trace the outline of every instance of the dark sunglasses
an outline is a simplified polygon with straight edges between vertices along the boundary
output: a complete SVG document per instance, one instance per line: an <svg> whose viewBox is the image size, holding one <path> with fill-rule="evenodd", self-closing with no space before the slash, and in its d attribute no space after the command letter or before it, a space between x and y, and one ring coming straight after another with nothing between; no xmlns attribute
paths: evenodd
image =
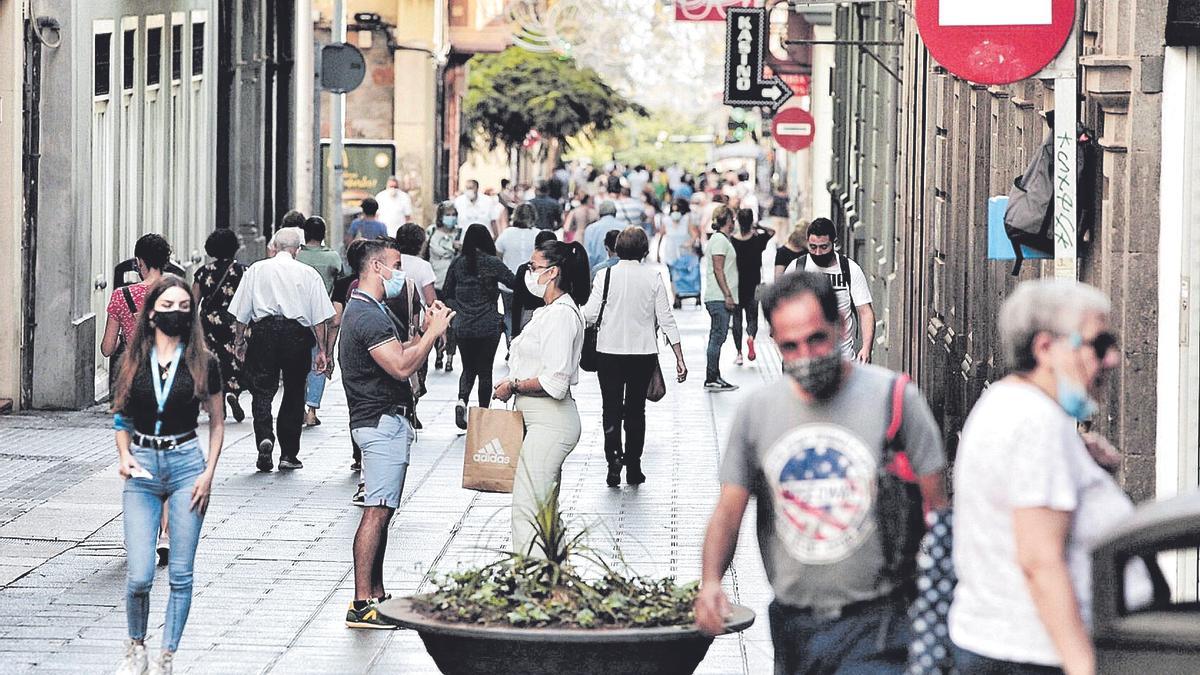
<svg viewBox="0 0 1200 675"><path fill-rule="evenodd" d="M1076 349L1085 346L1090 346L1094 352L1098 360L1104 360L1109 352L1118 346L1118 339L1113 333L1105 331L1099 334L1094 338L1090 340L1083 340L1082 336L1077 333L1071 336L1071 343Z"/></svg>

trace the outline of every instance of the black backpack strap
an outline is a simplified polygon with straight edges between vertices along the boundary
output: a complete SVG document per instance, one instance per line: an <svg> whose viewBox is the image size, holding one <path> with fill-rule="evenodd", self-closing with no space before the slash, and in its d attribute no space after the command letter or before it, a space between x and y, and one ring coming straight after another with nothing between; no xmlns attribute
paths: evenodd
<svg viewBox="0 0 1200 675"><path fill-rule="evenodd" d="M138 310L135 304L128 286L121 287L123 297L132 316L136 316Z"/></svg>
<svg viewBox="0 0 1200 675"><path fill-rule="evenodd" d="M847 257L839 253L837 255L850 302L851 312L852 316L856 315L854 311L855 307L852 292L852 284L850 262Z"/></svg>

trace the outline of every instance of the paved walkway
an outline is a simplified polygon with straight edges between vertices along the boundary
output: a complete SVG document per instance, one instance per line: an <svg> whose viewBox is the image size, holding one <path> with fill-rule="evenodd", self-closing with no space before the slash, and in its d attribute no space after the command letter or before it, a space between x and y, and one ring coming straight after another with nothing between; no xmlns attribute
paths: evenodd
<svg viewBox="0 0 1200 675"><path fill-rule="evenodd" d="M323 425L304 432L302 453L305 469L290 473L257 473L250 421L230 425L197 558L194 602L177 660L180 672L215 673L380 672L437 673L415 633L350 630L341 623L353 590L351 541L360 517L349 501L357 475L351 473L346 409L341 384L336 380L326 391ZM0 672L104 672L119 664L125 632L121 494L108 416L97 412L0 416ZM698 578L702 534L718 491L716 477L719 449L740 396L779 373L777 353L764 338L759 360L740 369L732 365L732 345L726 345L725 377L744 388L731 394L708 394L701 389L708 320L705 312L689 303L678 313L691 378L682 386L668 378L668 397L650 407L644 486L606 488L598 389L594 375L586 374L575 393L583 420L583 437L564 467L563 507L570 521L592 527L591 545L621 553L639 573ZM431 576L491 557L484 549L508 546L509 498L460 489L463 443L452 421L458 372L433 374L419 413L426 426L414 448L403 503L393 522L385 574L388 590L398 595L427 589ZM744 524L740 549L727 583L733 598L759 612L760 621L746 633L717 639L698 672L723 675L769 673L772 661L764 611L770 598L749 517ZM158 650L168 587L165 569L158 570L152 595L149 645ZM673 373L673 359L664 351L664 372Z"/></svg>

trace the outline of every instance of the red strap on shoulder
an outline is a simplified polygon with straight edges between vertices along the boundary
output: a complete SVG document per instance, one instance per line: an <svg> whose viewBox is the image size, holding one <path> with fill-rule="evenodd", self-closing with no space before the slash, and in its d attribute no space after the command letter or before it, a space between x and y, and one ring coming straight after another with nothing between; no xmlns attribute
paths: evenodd
<svg viewBox="0 0 1200 675"><path fill-rule="evenodd" d="M893 385L890 424L886 433L886 441L890 444L896 440L903 420L903 400L906 387L911 380L907 374L901 373L896 378Z"/></svg>

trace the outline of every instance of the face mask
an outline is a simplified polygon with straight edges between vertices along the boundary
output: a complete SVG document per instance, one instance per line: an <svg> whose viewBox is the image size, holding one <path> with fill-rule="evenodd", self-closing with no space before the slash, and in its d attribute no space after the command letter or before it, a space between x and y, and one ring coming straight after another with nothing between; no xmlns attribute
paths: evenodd
<svg viewBox="0 0 1200 675"><path fill-rule="evenodd" d="M403 292L406 281L406 275L404 271L392 269L390 278L380 276L383 283L384 292L387 299L391 299L399 296Z"/></svg>
<svg viewBox="0 0 1200 675"><path fill-rule="evenodd" d="M810 256L814 263L819 267L829 267L834 261L836 253L832 251L826 254L818 255L810 253Z"/></svg>
<svg viewBox="0 0 1200 675"><path fill-rule="evenodd" d="M1066 413L1081 423L1091 419L1098 410L1098 405L1088 394L1085 388L1069 378L1059 375L1057 379L1057 401Z"/></svg>
<svg viewBox="0 0 1200 675"><path fill-rule="evenodd" d="M670 215L671 220L677 222L682 219L682 213L678 212L672 212Z"/></svg>
<svg viewBox="0 0 1200 675"><path fill-rule="evenodd" d="M456 226L458 221L457 216L451 216L447 215L442 217L441 222L442 226L448 228L452 228Z"/></svg>
<svg viewBox="0 0 1200 675"><path fill-rule="evenodd" d="M548 288L548 284L539 283L539 279L541 275L541 271L535 271L531 269L526 271L525 280L525 284L528 291L537 298L544 298Z"/></svg>
<svg viewBox="0 0 1200 675"><path fill-rule="evenodd" d="M466 194L469 200L473 202L477 199L478 195L479 194L475 191L467 191Z"/></svg>
<svg viewBox="0 0 1200 675"><path fill-rule="evenodd" d="M806 392L820 400L826 400L832 397L837 391L843 375L843 361L840 351L835 349L827 356L801 359L785 364L785 372Z"/></svg>
<svg viewBox="0 0 1200 675"><path fill-rule="evenodd" d="M172 337L179 337L184 336L190 331L192 324L192 315L190 311L177 310L175 311L156 311L153 320L154 325L165 335Z"/></svg>

